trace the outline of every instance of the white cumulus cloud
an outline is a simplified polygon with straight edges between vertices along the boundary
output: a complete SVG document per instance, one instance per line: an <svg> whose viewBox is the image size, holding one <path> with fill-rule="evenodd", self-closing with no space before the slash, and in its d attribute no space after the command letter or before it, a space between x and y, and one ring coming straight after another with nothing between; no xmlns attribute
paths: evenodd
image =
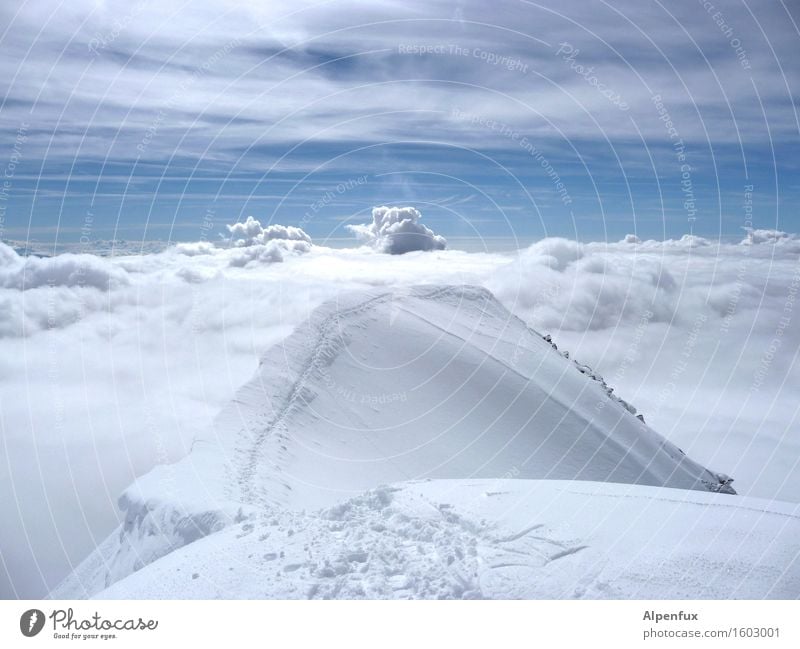
<svg viewBox="0 0 800 649"><path fill-rule="evenodd" d="M390 254L402 254L413 251L445 250L447 242L445 238L436 234L429 228L420 222L422 215L415 207L391 207L381 206L372 208L372 223L352 225L346 227L358 237L379 251Z"/></svg>
<svg viewBox="0 0 800 649"><path fill-rule="evenodd" d="M741 241L741 245L775 244L780 244L785 245L794 243L794 247L800 250L800 242L795 236L779 230L771 229L760 229L746 228L747 236Z"/></svg>
<svg viewBox="0 0 800 649"><path fill-rule="evenodd" d="M226 226L230 236L230 244L235 248L228 261L231 267L243 267L256 263L266 264L282 262L288 254L301 254L309 252L312 246L312 238L299 227L272 224L265 227L252 216L248 216L245 221ZM190 244L184 244L179 252L188 255L209 254L206 246L194 247Z"/></svg>
<svg viewBox="0 0 800 649"><path fill-rule="evenodd" d="M298 241L304 242L310 245L312 242L311 237L300 228L275 224L264 227L253 216L248 216L245 221L226 226L230 234L232 244L237 247L242 247L263 244L273 240Z"/></svg>

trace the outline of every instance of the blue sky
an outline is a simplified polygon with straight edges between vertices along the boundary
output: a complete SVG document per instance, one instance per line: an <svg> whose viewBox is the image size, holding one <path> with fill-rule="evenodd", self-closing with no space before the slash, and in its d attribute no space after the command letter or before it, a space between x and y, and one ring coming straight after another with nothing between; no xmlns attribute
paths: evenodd
<svg viewBox="0 0 800 649"><path fill-rule="evenodd" d="M344 224L365 221L374 204L414 205L432 228L450 238L518 239L522 244L549 234L587 240L616 240L633 231L643 238L675 238L689 232L712 238L740 238L743 225L797 231L799 131L796 97L799 79L792 59L798 44L797 11L782 2L517 2L299 2L282 8L276 4L80 2L3 3L0 124L5 145L0 159L6 183L0 204L2 238L73 243L84 234L96 239L194 240L204 236L203 223L211 216L214 234L250 214L264 222L300 225L317 240L349 238ZM744 209L748 186L752 188L752 213Z"/></svg>

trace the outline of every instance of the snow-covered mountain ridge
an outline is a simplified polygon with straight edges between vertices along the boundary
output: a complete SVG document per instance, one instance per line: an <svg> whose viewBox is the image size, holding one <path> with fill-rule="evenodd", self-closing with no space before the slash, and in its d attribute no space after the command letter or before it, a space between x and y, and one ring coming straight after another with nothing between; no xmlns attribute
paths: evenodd
<svg viewBox="0 0 800 649"><path fill-rule="evenodd" d="M317 309L293 334L264 354L257 372L218 417L212 430L200 434L191 453L177 464L158 467L129 487L119 501L126 514L125 523L53 593L53 597L95 595L149 565L188 556L189 544L256 527L272 517L320 518L311 512L330 509L378 486L420 480L512 483L547 480L577 480L732 493L727 476L703 468L636 418L632 407L613 396L600 377L556 351L551 343L510 314L486 289L469 286L421 286L402 290L347 293Z"/></svg>

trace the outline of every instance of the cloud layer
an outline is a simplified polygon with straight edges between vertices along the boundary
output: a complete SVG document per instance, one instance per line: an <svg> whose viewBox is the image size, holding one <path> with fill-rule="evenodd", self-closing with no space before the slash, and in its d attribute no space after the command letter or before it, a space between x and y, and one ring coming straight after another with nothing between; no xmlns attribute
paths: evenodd
<svg viewBox="0 0 800 649"><path fill-rule="evenodd" d="M354 1L323 3L302 2L290 8L246 4L223 8L211 2L182 7L82 0L68 4L15 2L2 5L7 30L2 41L4 55L0 69L11 98L8 126L26 120L32 106L41 131L53 130L57 123L88 128L91 138L72 131L52 143L53 154L70 159L78 148L97 155L112 150L115 156L132 151L157 160L179 148L199 156L210 143L215 154L235 161L242 150L268 132L269 141L296 142L319 133L333 140L385 141L398 134L397 108L409 108L410 130L434 128L447 139L457 131L486 139L488 134L440 117L441 106L472 107L493 118L542 134L550 123L569 138L597 135L598 126L610 136L630 136L629 115L646 135L660 137L665 129L649 100L656 92L669 100L669 112L684 137L710 137L718 142L761 138L766 128L750 78L758 79L760 98L776 112L770 118L773 137L796 129L794 110L782 104L793 80L780 64L797 42L781 8L727 6L719 11L732 32L728 38L700 4L650 7L631 1L614 8L597 5L589 12L581 1L509 6L501 13L480 2L467 2L454 14L450 3L436 2L378 5ZM591 83L591 77L622 97L630 109L624 113ZM729 43L735 37L749 56L746 69ZM220 127L225 129L225 147L216 147L212 139ZM37 148L48 146L38 135L26 143ZM341 114L373 117L369 119L330 119ZM733 129L729 107L735 106L738 129ZM43 26L40 15L53 16Z"/></svg>
<svg viewBox="0 0 800 649"><path fill-rule="evenodd" d="M235 263L241 254L268 255L271 245L309 245L302 235L239 247L201 242L177 245L155 254L108 257L64 255L53 258L22 258L7 246L0 246L0 425L3 439L0 466L0 555L10 576L0 584L4 596L40 596L118 522L116 498L132 479L155 465L180 458L240 385L250 378L264 349L286 335L322 301L354 288L425 283L479 284L490 288L511 310L597 372L653 426L701 463L734 476L739 493L792 501L800 491L800 445L797 440L800 328L795 326L800 272L800 240L774 234L746 238L750 245L687 238L667 242L626 240L615 243L580 243L564 239L545 239L513 255L442 250L437 255L386 255L368 247L339 250L312 245L302 254L280 252L284 263Z"/></svg>

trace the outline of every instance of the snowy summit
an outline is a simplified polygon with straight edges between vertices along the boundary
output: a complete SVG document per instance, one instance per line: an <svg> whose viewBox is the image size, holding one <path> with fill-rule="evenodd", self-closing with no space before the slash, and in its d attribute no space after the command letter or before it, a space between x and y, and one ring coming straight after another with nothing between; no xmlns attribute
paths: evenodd
<svg viewBox="0 0 800 649"><path fill-rule="evenodd" d="M800 574L785 569L793 562L792 542L800 527L786 507L733 496L730 478L699 465L649 427L590 368L577 364L503 307L486 289L469 286L422 286L401 290L371 290L344 294L318 308L293 334L266 352L255 375L194 444L192 452L177 464L158 467L126 489L120 500L126 521L52 593L51 597L659 597L793 597L800 594ZM708 539L714 539L714 561L708 560Z"/></svg>

